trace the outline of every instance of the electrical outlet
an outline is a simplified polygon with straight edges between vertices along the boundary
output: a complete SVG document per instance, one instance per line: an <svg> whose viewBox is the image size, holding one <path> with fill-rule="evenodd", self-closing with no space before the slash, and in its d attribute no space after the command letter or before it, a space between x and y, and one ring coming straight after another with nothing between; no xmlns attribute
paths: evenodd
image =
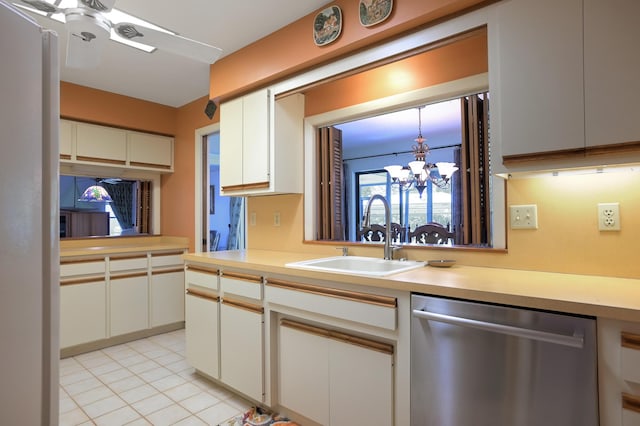
<svg viewBox="0 0 640 426"><path fill-rule="evenodd" d="M512 205L510 208L510 225L511 229L538 229L537 210L537 205Z"/></svg>
<svg viewBox="0 0 640 426"><path fill-rule="evenodd" d="M600 231L617 231L621 229L619 207L619 203L598 203L598 226Z"/></svg>
<svg viewBox="0 0 640 426"><path fill-rule="evenodd" d="M280 212L274 212L274 217L273 215L274 221L273 226L277 226L276 227L280 226Z"/></svg>

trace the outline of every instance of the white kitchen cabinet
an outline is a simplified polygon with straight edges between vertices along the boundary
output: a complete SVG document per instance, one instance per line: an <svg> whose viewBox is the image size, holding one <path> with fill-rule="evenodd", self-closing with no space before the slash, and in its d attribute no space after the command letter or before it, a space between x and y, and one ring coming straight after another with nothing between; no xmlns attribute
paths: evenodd
<svg viewBox="0 0 640 426"><path fill-rule="evenodd" d="M224 297L222 301L220 315L220 358L221 362L220 371L220 377L221 381L247 396L259 402L264 401L264 329L263 308L259 305L242 302Z"/></svg>
<svg viewBox="0 0 640 426"><path fill-rule="evenodd" d="M211 292L190 288L185 297L185 323L186 357L188 363L199 371L215 379L219 379L219 297Z"/></svg>
<svg viewBox="0 0 640 426"><path fill-rule="evenodd" d="M126 165L127 153L127 136L125 130L110 127L81 123L76 123L76 160L86 162L102 163L122 166Z"/></svg>
<svg viewBox="0 0 640 426"><path fill-rule="evenodd" d="M178 252L153 253L149 260L151 268L150 285L150 326L153 327L185 321L185 278L183 261L181 256L183 251Z"/></svg>
<svg viewBox="0 0 640 426"><path fill-rule="evenodd" d="M604 425L611 425L634 426L640 424L640 323L626 322L598 318L597 322L598 332L598 364L600 423Z"/></svg>
<svg viewBox="0 0 640 426"><path fill-rule="evenodd" d="M148 314L149 310L148 285L148 275L146 271L142 272L111 276L109 284L110 288L110 336L115 336L146 329L149 327Z"/></svg>
<svg viewBox="0 0 640 426"><path fill-rule="evenodd" d="M150 285L150 326L153 327L180 322L185 320L184 315L185 311L184 298L185 294L184 287L184 270L181 268L172 268L174 269L152 270Z"/></svg>
<svg viewBox="0 0 640 426"><path fill-rule="evenodd" d="M300 331L293 328L280 326L279 330L278 353L278 385L279 393L278 398L279 404L297 412L314 421L324 425L329 425L329 402L330 384L329 361L329 340L319 335Z"/></svg>
<svg viewBox="0 0 640 426"><path fill-rule="evenodd" d="M90 278L72 283L61 279L60 298L60 347L65 348L107 338L106 293L106 283L104 277Z"/></svg>
<svg viewBox="0 0 640 426"><path fill-rule="evenodd" d="M492 105L497 106L491 113L499 116L494 120L500 126L492 126L491 132L499 135L502 156L507 156L563 150L583 149L585 144L584 124L582 0L567 0L559 2L552 0L512 0L496 5L496 25L489 30L495 32L495 69L491 69L492 82L498 86L495 91L491 87Z"/></svg>
<svg viewBox="0 0 640 426"><path fill-rule="evenodd" d="M304 98L301 94L292 95L276 101L272 93L266 88L221 104L220 109L220 175L221 194L226 195L253 195L279 193L302 193L302 162Z"/></svg>
<svg viewBox="0 0 640 426"><path fill-rule="evenodd" d="M75 135L75 128L73 123L67 120L60 120L59 127L59 151L60 159L65 160L71 160Z"/></svg>
<svg viewBox="0 0 640 426"><path fill-rule="evenodd" d="M640 141L640 121L634 112L638 109L637 102L640 95L640 81L637 71L640 67L640 52L637 43L640 38L640 27L636 24L640 13L640 2L632 0L584 0L584 55L586 147Z"/></svg>
<svg viewBox="0 0 640 426"><path fill-rule="evenodd" d="M360 424L385 426L393 423L393 347L356 336L283 319L279 329L278 364L280 392L279 397L280 404L318 423L332 426Z"/></svg>
<svg viewBox="0 0 640 426"><path fill-rule="evenodd" d="M137 132L127 132L128 142L128 162L131 167L150 169L159 169L169 171L173 171L174 138Z"/></svg>
<svg viewBox="0 0 640 426"><path fill-rule="evenodd" d="M85 164L89 163L112 168L154 171L166 174L174 171L174 138L166 136L127 130L117 128L67 120L60 120L60 160L66 164L80 163Z"/></svg>

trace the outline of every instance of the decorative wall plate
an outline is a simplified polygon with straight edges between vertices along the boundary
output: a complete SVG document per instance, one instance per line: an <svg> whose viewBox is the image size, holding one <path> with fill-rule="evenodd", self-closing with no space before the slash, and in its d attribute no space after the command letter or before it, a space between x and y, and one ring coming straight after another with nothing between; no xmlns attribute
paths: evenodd
<svg viewBox="0 0 640 426"><path fill-rule="evenodd" d="M359 15L361 24L366 27L375 25L384 21L390 16L393 6L393 0L360 0L359 5Z"/></svg>
<svg viewBox="0 0 640 426"><path fill-rule="evenodd" d="M342 25L342 16L341 9L337 6L330 6L317 14L314 20L313 29L313 34L315 45L322 46L328 44L336 40L341 33Z"/></svg>

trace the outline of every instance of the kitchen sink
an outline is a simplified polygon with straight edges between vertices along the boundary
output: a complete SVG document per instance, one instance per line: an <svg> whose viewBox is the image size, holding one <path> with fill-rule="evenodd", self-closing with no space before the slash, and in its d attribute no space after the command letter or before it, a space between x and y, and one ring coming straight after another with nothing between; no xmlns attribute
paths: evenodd
<svg viewBox="0 0 640 426"><path fill-rule="evenodd" d="M402 260L388 260L377 258L354 256L336 256L289 263L284 266L288 267L309 270L358 275L379 277L407 271L425 266L425 262Z"/></svg>

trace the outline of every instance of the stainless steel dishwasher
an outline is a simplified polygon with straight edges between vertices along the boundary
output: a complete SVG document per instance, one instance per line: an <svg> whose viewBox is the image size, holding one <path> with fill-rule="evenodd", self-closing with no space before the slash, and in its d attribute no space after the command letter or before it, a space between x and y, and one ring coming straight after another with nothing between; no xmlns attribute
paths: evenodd
<svg viewBox="0 0 640 426"><path fill-rule="evenodd" d="M411 426L598 426L596 332L596 324L593 318L414 294L412 298L411 343Z"/></svg>

